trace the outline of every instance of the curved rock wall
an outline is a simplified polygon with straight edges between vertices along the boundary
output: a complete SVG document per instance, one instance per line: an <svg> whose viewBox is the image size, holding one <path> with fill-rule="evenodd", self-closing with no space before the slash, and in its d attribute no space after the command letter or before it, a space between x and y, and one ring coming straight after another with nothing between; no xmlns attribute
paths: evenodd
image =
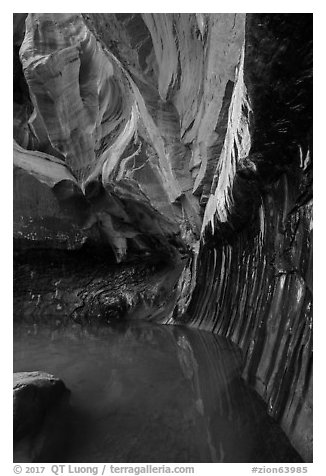
<svg viewBox="0 0 326 476"><path fill-rule="evenodd" d="M14 40L14 96L15 236L37 244L46 237L50 246L76 248L86 241L110 245L118 261L137 255L162 253L178 262L181 253L186 262L178 282L175 305L161 321L172 323L184 323L228 336L243 349L245 360L244 375L266 401L271 415L281 423L294 445L308 462L312 459L311 423L312 293L312 14L176 14L29 14L15 17Z"/></svg>
<svg viewBox="0 0 326 476"><path fill-rule="evenodd" d="M25 94L15 117L21 127L15 128L14 164L49 186L59 201L84 201L83 207L71 205L76 215L80 214L80 208L87 211L80 220L80 227L86 236L90 228L99 227L105 239L112 247L119 262L127 256L130 242L143 253L161 243L173 253L176 240L179 247L192 247L200 236L203 209L213 182L218 155L223 143L233 86L238 74L237 66L243 51L245 27L245 14L188 15L168 14L164 15L62 14L29 14L26 19L25 33L19 53L24 75L17 70L16 77L28 85L29 96ZM23 22L16 20L16 38L23 38L20 29ZM29 117L27 106L33 109ZM38 170L31 165L38 162Z"/></svg>
<svg viewBox="0 0 326 476"><path fill-rule="evenodd" d="M254 15L248 19L244 71L250 97L253 118L250 130L250 147L246 122L242 122L240 113L236 114L238 126L234 128L232 104L236 99L234 89L225 142L225 154L221 154L218 166L222 170L224 160L230 171L225 174L230 184L226 189L231 192L229 204L223 191L223 180L210 197L205 212L203 227L203 238L198 256L194 256L183 273L179 301L174 316L168 322L182 322L229 337L243 349L246 364L243 375L267 402L269 413L282 424L292 442L307 461L312 461L312 217L311 58L311 15ZM240 137L248 149L242 154L243 148L235 139Z"/></svg>
<svg viewBox="0 0 326 476"><path fill-rule="evenodd" d="M172 322L183 322L195 327L215 332L230 338L242 348L246 363L243 375L265 400L270 414L281 423L294 445L308 462L312 459L312 258L311 202L295 211L287 176L283 175L263 199L255 226L240 233L235 239L228 243L221 242L217 245L207 244L202 247L198 259L195 287L186 313L181 318L176 316Z"/></svg>

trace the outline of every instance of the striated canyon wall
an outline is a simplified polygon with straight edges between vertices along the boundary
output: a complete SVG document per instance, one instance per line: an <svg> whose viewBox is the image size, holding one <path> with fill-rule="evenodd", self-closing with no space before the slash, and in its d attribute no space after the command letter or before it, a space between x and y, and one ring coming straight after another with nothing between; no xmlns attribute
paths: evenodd
<svg viewBox="0 0 326 476"><path fill-rule="evenodd" d="M180 298L174 317L167 322L182 322L229 337L242 348L245 358L244 376L267 402L269 413L279 421L295 446L307 461L312 461L312 171L311 50L308 45L311 32L311 17L297 15L255 15L248 20L245 72L253 111L251 135L252 145L246 160L251 165L245 170L239 166L233 181L233 199L231 212L225 221L220 211L219 191L209 197L214 207L213 212L206 207L205 216L209 213L210 221L204 233L199 254L191 260L184 272L185 279L180 287ZM242 223L249 218L250 225Z"/></svg>
<svg viewBox="0 0 326 476"><path fill-rule="evenodd" d="M182 270L178 281L171 279L171 301L164 316L161 312L153 317L163 323L182 323L227 336L242 349L245 362L243 375L267 403L269 413L281 424L295 447L306 461L312 461L312 43L312 14L14 14L14 238L20 247L79 249L86 243L111 250L117 262L140 257L160 256ZM69 314L74 309L68 299Z"/></svg>

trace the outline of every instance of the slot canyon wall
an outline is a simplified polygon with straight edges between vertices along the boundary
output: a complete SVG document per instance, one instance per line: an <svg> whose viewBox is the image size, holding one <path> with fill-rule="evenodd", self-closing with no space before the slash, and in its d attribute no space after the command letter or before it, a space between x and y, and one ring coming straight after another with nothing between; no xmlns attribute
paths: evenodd
<svg viewBox="0 0 326 476"><path fill-rule="evenodd" d="M169 270L178 269L177 278L169 280L170 292L165 314L156 314L155 319L163 323L184 324L227 336L242 349L245 363L243 375L267 403L269 413L279 422L294 446L307 462L312 458L312 14L108 14L14 14L14 241L19 249L79 250L88 243L110 253L118 263L157 256L169 263Z"/></svg>

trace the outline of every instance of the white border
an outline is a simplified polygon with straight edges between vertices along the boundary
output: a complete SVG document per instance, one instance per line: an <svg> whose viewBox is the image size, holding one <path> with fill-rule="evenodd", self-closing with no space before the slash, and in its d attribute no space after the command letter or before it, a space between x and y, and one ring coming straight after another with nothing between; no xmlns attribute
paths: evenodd
<svg viewBox="0 0 326 476"><path fill-rule="evenodd" d="M4 475L12 475L12 312L12 166L12 12L30 11L39 12L52 10L51 6L56 6L55 12L79 11L106 12L113 6L113 12L174 12L243 12L300 13L314 12L314 146L315 150L314 185L314 217L317 224L314 241L314 295L314 345L315 349L314 372L314 464L308 464L308 474L326 474L325 454L325 402L326 398L324 369L325 365L326 332L325 325L326 319L325 304L323 300L325 293L325 251L326 229L324 224L326 219L325 206L325 168L326 158L323 152L324 147L326 105L325 104L325 49L326 13L322 1L286 1L260 2L256 1L244 2L230 0L226 2L210 1L190 2L178 2L167 0L161 3L145 1L93 2L71 2L58 0L52 4L39 1L6 3L2 5L0 34L1 38L1 122L1 183L0 187L1 193L1 241L0 245L1 259L1 328L0 357L1 373L1 451L0 472ZM196 475L205 474L223 475L236 474L240 476L250 474L251 464L196 464Z"/></svg>

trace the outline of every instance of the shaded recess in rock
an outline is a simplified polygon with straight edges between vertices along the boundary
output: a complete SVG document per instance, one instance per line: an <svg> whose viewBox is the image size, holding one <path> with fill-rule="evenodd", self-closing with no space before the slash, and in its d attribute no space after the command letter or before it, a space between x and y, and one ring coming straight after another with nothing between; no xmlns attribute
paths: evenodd
<svg viewBox="0 0 326 476"><path fill-rule="evenodd" d="M16 97L14 112L14 197L15 201L14 234L20 245L70 249L77 249L88 243L105 248L119 262L141 257L164 255L164 261L178 265L158 272L150 292L155 306L150 305L144 315L162 322L187 324L227 336L243 349L246 362L244 376L267 403L269 412L284 428L292 443L306 461L312 461L312 388L311 384L312 336L312 14L93 14L29 14L16 19L14 62ZM73 269L91 299L80 304L82 316L104 315L111 298L106 294L106 266L90 272L91 278L87 284L82 274L90 271L87 262L83 270ZM42 270L30 290L18 291L18 314L39 317L54 295L61 296L51 276L41 284ZM118 310L147 299L137 283L128 299L126 291ZM69 298L62 298L70 315L79 299L80 291L65 278L71 292ZM21 274L35 272L28 263Z"/></svg>
<svg viewBox="0 0 326 476"><path fill-rule="evenodd" d="M117 265L112 249L87 244L78 250L36 249L16 248L14 255L14 321L41 325L51 321L58 327L67 325L71 322L82 324L105 325L128 319L135 319L140 317L144 319L159 320L173 307L176 297L176 286L183 264L171 263L164 260L164 254L158 254L155 260L153 256L140 256L137 262L134 255L132 262Z"/></svg>

